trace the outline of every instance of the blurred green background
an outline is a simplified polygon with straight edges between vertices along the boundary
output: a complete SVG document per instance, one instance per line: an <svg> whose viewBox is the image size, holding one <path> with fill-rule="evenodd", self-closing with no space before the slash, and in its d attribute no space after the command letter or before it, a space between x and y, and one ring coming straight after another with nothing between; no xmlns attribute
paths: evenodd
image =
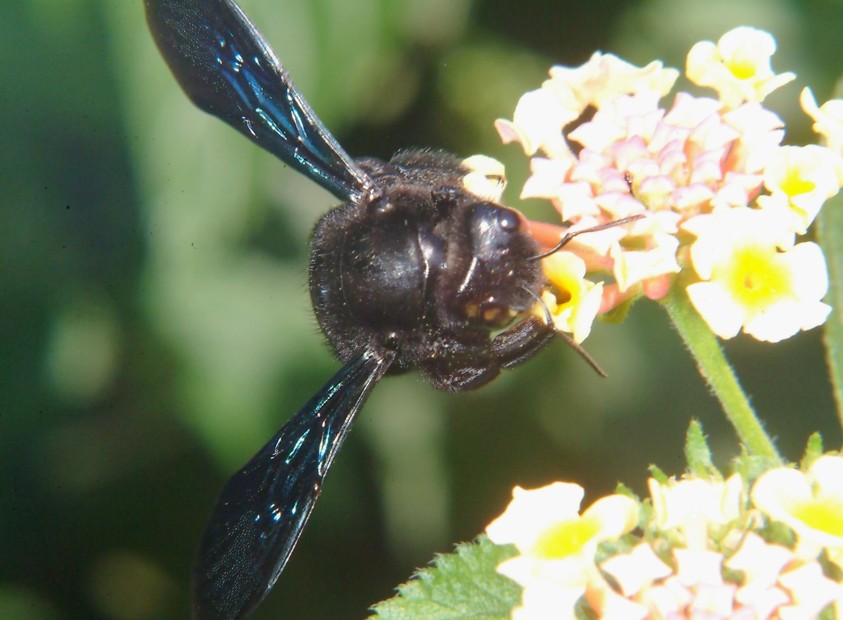
<svg viewBox="0 0 843 620"><path fill-rule="evenodd" d="M65 618L145 620L188 618L188 574L198 539L220 485L337 369L312 319L306 287L307 238L314 219L332 205L332 198L219 122L194 109L175 84L146 31L141 0L4 0L0 5L0 119L0 503L0 619L29 620ZM610 375L603 380L562 343L475 394L440 395L414 376L389 379L376 389L334 467L317 510L283 578L255 617L357 618L435 554L477 534L506 505L512 485L534 486L563 478L588 488L587 503L622 480L643 494L648 463L681 474L683 435L692 416L701 420L722 466L736 453L735 440L659 307L641 302L623 325L598 325L585 345ZM517 146L502 147L491 125L496 117L510 117L520 94L539 85L550 65L583 63L595 49L614 52L639 65L656 58L681 69L689 46L742 23L771 30L780 44L774 67L800 75L768 103L789 122L788 143L811 141L808 122L797 106L798 91L809 83L821 102L828 98L843 66L843 5L840 1L621 0L503 2L476 0L242 0L243 7L262 30L311 104L351 154L386 157L403 146L435 146L465 155L482 152L506 161L510 183L507 200L514 205L528 166ZM798 458L809 432L821 430L829 446L840 446L840 435L824 365L820 329L774 346L740 338L726 346L752 398L787 457ZM533 217L554 217L548 205L526 205Z"/></svg>

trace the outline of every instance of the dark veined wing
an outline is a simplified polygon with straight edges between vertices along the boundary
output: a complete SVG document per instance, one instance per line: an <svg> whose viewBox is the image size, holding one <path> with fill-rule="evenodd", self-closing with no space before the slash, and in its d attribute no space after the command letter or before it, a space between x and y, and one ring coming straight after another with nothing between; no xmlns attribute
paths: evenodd
<svg viewBox="0 0 843 620"><path fill-rule="evenodd" d="M318 497L323 480L348 432L353 419L374 386L382 377L394 359L394 352L389 351L382 355L366 350L349 362L308 402L279 431L223 488L208 523L198 552L193 575L193 612L198 620L238 619L249 613L264 599L288 561Z"/></svg>
<svg viewBox="0 0 843 620"><path fill-rule="evenodd" d="M233 0L145 0L148 25L161 52L184 91L197 106L227 122L262 147L311 178L342 200L356 202L376 197L377 191L371 179L359 169L321 122L298 91L262 36Z"/></svg>

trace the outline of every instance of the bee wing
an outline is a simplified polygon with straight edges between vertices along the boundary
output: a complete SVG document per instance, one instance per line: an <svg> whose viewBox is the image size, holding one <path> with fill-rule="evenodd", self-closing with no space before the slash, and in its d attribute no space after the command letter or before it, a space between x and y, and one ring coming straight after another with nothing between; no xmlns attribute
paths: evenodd
<svg viewBox="0 0 843 620"><path fill-rule="evenodd" d="M199 620L237 619L249 613L264 599L284 568L313 509L325 476L346 436L353 420L374 386L388 369L394 358L393 351L382 355L367 350L349 362L283 426L280 430L223 488L208 522L198 552L193 574L193 615Z"/></svg>
<svg viewBox="0 0 843 620"><path fill-rule="evenodd" d="M297 89L263 37L233 0L145 0L147 21L158 47L183 90L199 108L218 117L285 162L311 178L343 201L357 202L373 198L378 193L370 177L357 166L321 122Z"/></svg>

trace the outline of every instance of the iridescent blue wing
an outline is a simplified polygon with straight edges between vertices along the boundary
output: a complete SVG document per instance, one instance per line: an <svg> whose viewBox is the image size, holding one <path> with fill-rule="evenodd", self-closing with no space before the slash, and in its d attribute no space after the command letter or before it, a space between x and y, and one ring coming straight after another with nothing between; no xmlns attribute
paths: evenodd
<svg viewBox="0 0 843 620"><path fill-rule="evenodd" d="M375 384L381 379L393 360L394 353L379 355L367 350L347 364L306 404L279 431L223 488L208 523L198 552L193 575L193 612L198 620L238 619L251 612L266 596L287 563L319 495L324 478L349 430L351 423Z"/></svg>
<svg viewBox="0 0 843 620"><path fill-rule="evenodd" d="M262 36L233 0L145 0L147 21L158 47L183 90L198 107L228 123L262 147L314 180L343 201L357 202L373 199L378 193L371 179L359 169L321 122L298 91Z"/></svg>

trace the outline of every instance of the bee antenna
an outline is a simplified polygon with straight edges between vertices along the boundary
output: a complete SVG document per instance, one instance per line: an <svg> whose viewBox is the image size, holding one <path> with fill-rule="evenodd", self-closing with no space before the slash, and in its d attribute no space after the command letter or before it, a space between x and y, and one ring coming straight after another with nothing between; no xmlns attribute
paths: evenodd
<svg viewBox="0 0 843 620"><path fill-rule="evenodd" d="M594 358L578 343L570 336L563 332L558 332L558 333L568 345L572 348L590 365L595 372L602 377L607 377L607 373L603 370Z"/></svg>
<svg viewBox="0 0 843 620"><path fill-rule="evenodd" d="M578 343L571 337L567 334L558 330L553 330L587 362L601 377L607 377L607 375L592 356ZM543 310L545 322L549 326L553 326L552 315L547 305L541 297L524 285L522 288L540 304ZM578 232L588 232L585 230ZM635 217L637 220L640 216Z"/></svg>
<svg viewBox="0 0 843 620"><path fill-rule="evenodd" d="M575 231L569 231L564 234L556 245L551 249L543 253L528 259L529 260L539 260L547 257L555 253L561 249L575 237L581 234L601 231L610 228L630 223L644 218L645 214L638 214L622 218L606 223Z"/></svg>
<svg viewBox="0 0 843 620"><path fill-rule="evenodd" d="M533 291L527 287L521 284L522 291L523 290L536 300L537 303L541 305L544 315L545 323L549 326L553 325L552 314L547 305L542 298Z"/></svg>

